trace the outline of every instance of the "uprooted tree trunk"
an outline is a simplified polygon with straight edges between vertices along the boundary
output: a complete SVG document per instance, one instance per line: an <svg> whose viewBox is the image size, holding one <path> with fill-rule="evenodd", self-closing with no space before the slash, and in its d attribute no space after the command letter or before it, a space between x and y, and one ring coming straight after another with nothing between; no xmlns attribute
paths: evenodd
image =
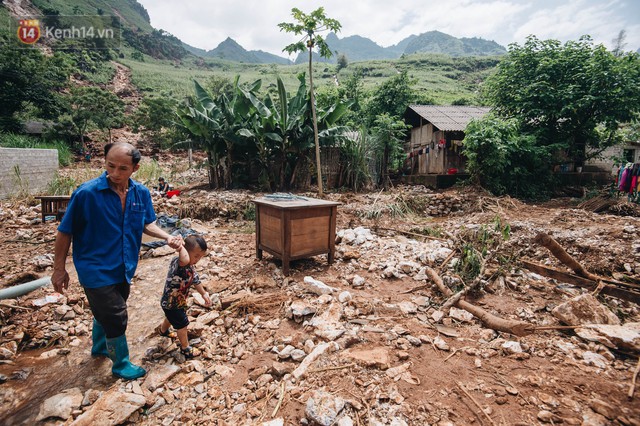
<svg viewBox="0 0 640 426"><path fill-rule="evenodd" d="M577 261L570 255L551 237L544 233L540 233L535 237L534 242L548 249L554 256L578 275L585 278L595 281L600 280L600 277L589 272Z"/></svg>
<svg viewBox="0 0 640 426"><path fill-rule="evenodd" d="M519 336L525 336L534 332L536 329L534 325L525 322L514 320L507 320L496 316L464 300L457 300L454 305L470 313L482 321L485 326L497 331L506 332ZM444 283L442 279L434 269L427 267L426 272L429 277L436 285L443 294L448 297L452 297L453 293Z"/></svg>

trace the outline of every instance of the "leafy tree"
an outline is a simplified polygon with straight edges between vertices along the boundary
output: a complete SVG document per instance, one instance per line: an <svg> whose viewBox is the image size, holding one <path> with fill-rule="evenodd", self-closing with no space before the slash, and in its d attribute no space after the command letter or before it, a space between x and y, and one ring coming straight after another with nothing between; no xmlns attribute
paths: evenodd
<svg viewBox="0 0 640 426"><path fill-rule="evenodd" d="M111 140L111 129L122 126L124 119L124 103L113 93L96 87L84 86L72 88L70 98L68 99L70 112L68 118L73 128L80 139L81 143L84 149L84 136L91 124L95 125L99 129L108 131L108 139Z"/></svg>
<svg viewBox="0 0 640 426"><path fill-rule="evenodd" d="M195 82L195 98L190 103L179 108L177 112L182 123L189 133L197 137L199 142L203 143L208 154L210 171L210 186L215 187L220 187L220 173L225 188L231 188L233 183L234 151L241 146L247 138L247 125L252 122L253 109L250 97L254 97L261 85L261 80L257 80L243 89L239 84L239 75L234 82L234 93L229 99L223 92L215 98L205 90L199 83Z"/></svg>
<svg viewBox="0 0 640 426"><path fill-rule="evenodd" d="M470 122L465 131L465 137L463 141L464 153L467 158L467 170L471 176L472 182L479 185L497 195L509 194L530 199L541 198L545 196L551 181L549 164L554 150L553 147L536 145L535 137L521 131L518 120L514 119L503 120L490 114L481 120L474 120Z"/></svg>
<svg viewBox="0 0 640 426"><path fill-rule="evenodd" d="M205 81L204 88L215 97L224 94L228 97L233 96L234 90L234 82L228 78L222 76L216 75L212 75Z"/></svg>
<svg viewBox="0 0 640 426"><path fill-rule="evenodd" d="M339 54L337 58L336 73L336 74L340 72L341 69L347 68L348 64L348 60L346 55L344 54Z"/></svg>
<svg viewBox="0 0 640 426"><path fill-rule="evenodd" d="M144 56L141 52L137 50L133 50L133 51L131 54L131 58L138 61L143 62L144 62Z"/></svg>
<svg viewBox="0 0 640 426"><path fill-rule="evenodd" d="M293 175L286 179L287 161L288 155L296 151L300 152L300 147L295 147L306 139L303 135L307 127L305 122L308 115L309 106L304 74L298 76L300 82L296 95L289 97L281 78L277 76L277 98L275 102L268 93L263 103L254 103L260 122L260 127L255 130L259 155L264 169L268 171L274 159L279 165L279 171L278 186L280 190L284 190ZM299 163L300 155L295 155L296 161L295 170Z"/></svg>
<svg viewBox="0 0 640 426"><path fill-rule="evenodd" d="M12 41L8 41L0 46L0 130L19 130L20 124L15 114L30 105L35 118L53 119L60 114L62 107L61 91L66 87L70 70L70 66L66 56L57 52L52 56L43 56L38 49L26 49L17 45Z"/></svg>
<svg viewBox="0 0 640 426"><path fill-rule="evenodd" d="M161 97L156 98L146 97L142 101L139 107L133 115L132 120L134 133L142 131L148 134L151 138L162 146L167 142L168 136L175 127L175 114L177 103L176 99Z"/></svg>
<svg viewBox="0 0 640 426"><path fill-rule="evenodd" d="M321 57L330 58L332 53L324 39L318 32L327 31L339 32L341 28L339 21L326 17L323 6L307 15L297 8L292 8L292 16L298 23L282 23L278 24L281 30L298 35L304 34L303 38L298 42L286 46L283 50L290 54L298 52L308 51L309 55L310 96L316 153L316 160L318 187L319 196L323 194L322 180L320 158L320 148L316 112L313 78L312 56L314 48L318 50Z"/></svg>
<svg viewBox="0 0 640 426"><path fill-rule="evenodd" d="M640 109L640 56L633 52L616 57L602 45L594 46L588 35L577 41L570 41L562 45L556 40L542 41L531 35L523 46L512 44L506 57L499 65L496 74L487 81L486 97L494 106L498 114L506 118L516 118L522 131L536 136L536 143L541 146L555 146L564 150L579 167L585 160L598 154L615 143L618 124L635 120Z"/></svg>
<svg viewBox="0 0 640 426"><path fill-rule="evenodd" d="M403 114L409 104L414 101L415 95L411 87L414 82L408 76L407 71L404 71L399 74L390 78L381 84L374 92L366 108L367 118L367 124L373 125L379 115L386 114L395 118L400 118Z"/></svg>
<svg viewBox="0 0 640 426"><path fill-rule="evenodd" d="M350 107L341 118L339 124L352 127L359 127L365 122L362 111L362 105L366 103L366 100L369 95L363 88L362 75L359 73L353 73L348 75L339 86L329 85L320 87L316 96L316 101L318 108L328 108L332 105L339 103L349 103Z"/></svg>

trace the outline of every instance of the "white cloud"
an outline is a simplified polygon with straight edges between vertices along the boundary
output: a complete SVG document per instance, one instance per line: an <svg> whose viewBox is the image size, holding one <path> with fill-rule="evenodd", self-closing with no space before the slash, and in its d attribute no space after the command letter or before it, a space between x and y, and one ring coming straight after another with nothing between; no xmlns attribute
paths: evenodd
<svg viewBox="0 0 640 426"><path fill-rule="evenodd" d="M183 0L178 7L173 0L141 0L149 12L152 26L168 31L190 45L210 50L229 36L248 50L261 50L283 56L282 48L296 40L294 35L281 32L277 25L281 22L293 22L290 9L297 7L307 14L322 5L327 16L340 22L343 28L338 37L357 35L369 38L384 47L395 44L410 35L436 30L458 37L480 37L495 41L505 46L512 42L522 43L531 33L542 39L553 38L563 41L576 40L583 34L590 34L596 43L604 43L608 47L621 29L627 29L627 49L636 50L640 45L640 2L633 0L572 0L560 2L552 0L452 0L445 1L427 0L304 0L246 0L242 2L223 0L212 2L204 0Z"/></svg>

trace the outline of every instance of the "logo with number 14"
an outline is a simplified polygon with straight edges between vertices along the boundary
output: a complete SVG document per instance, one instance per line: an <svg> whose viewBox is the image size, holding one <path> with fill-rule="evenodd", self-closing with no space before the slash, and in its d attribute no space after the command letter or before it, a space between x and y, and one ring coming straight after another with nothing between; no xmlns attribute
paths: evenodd
<svg viewBox="0 0 640 426"><path fill-rule="evenodd" d="M35 19L29 20L25 19L19 21L19 27L18 25L17 35L19 39L22 43L29 44L33 44L37 42L41 35L40 30L39 20Z"/></svg>

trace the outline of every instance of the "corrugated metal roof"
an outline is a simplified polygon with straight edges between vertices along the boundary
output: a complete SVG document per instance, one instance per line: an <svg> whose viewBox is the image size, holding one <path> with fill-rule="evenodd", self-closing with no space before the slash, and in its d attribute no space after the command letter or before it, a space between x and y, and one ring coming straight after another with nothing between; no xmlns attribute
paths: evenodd
<svg viewBox="0 0 640 426"><path fill-rule="evenodd" d="M468 123L473 119L480 119L490 111L490 107L464 106L446 106L424 105L410 105L408 108L412 110L424 119L430 122L441 131L464 131Z"/></svg>

